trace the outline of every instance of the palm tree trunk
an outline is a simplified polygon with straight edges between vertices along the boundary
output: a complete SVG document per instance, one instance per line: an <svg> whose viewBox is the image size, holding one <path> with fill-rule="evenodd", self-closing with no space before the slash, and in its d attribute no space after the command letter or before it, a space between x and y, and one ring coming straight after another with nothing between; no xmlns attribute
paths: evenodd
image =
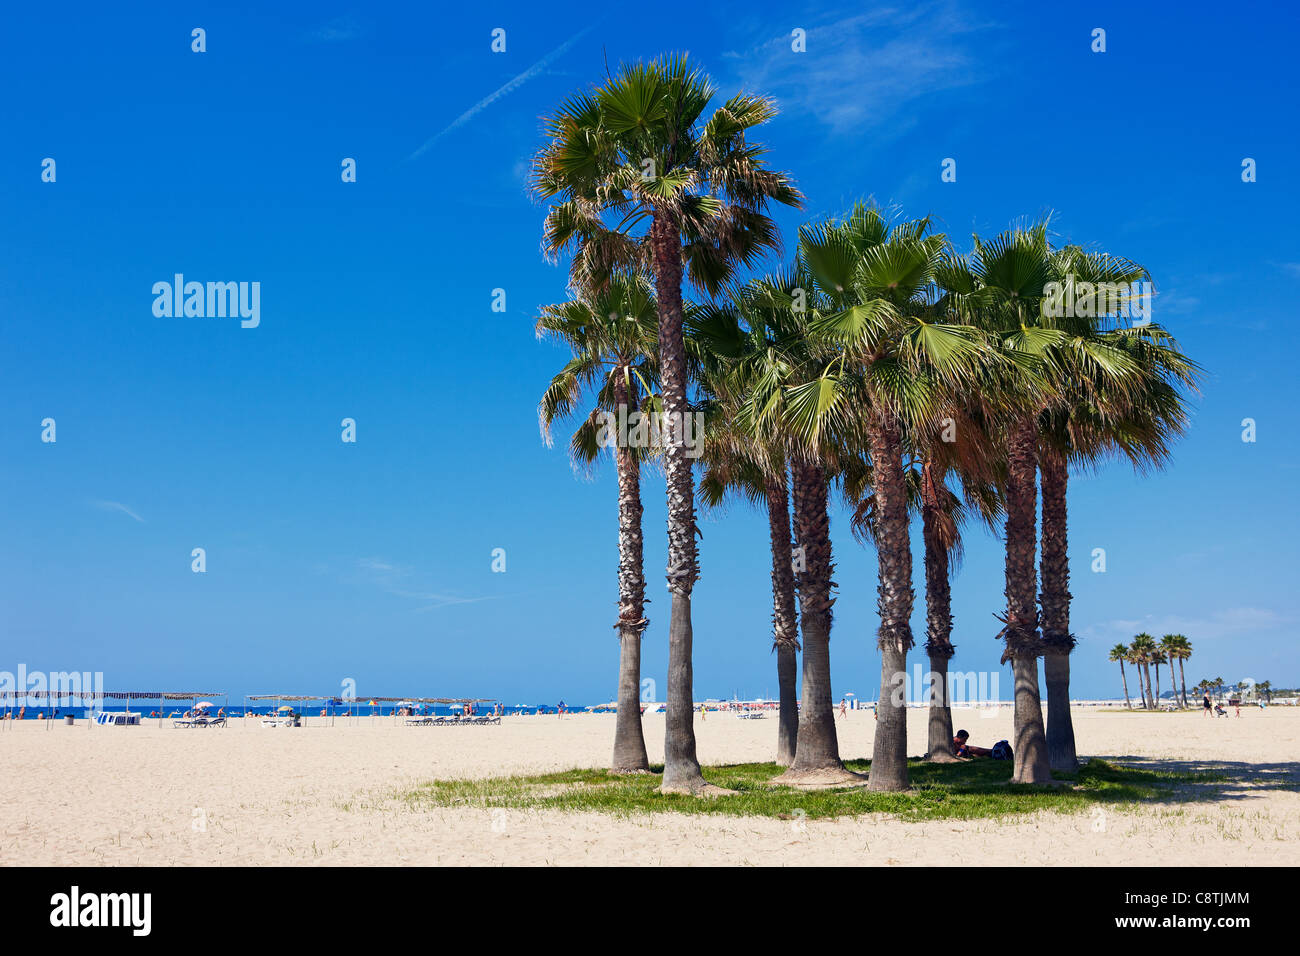
<svg viewBox="0 0 1300 956"><path fill-rule="evenodd" d="M879 791L899 791L909 788L907 760L906 655L913 643L910 622L914 598L905 481L902 465L901 425L892 413L884 411L871 417L869 433L876 500L876 546L879 564L878 585L878 643L882 656L880 699L868 788Z"/></svg>
<svg viewBox="0 0 1300 956"><path fill-rule="evenodd" d="M778 736L776 761L779 766L789 767L795 759L799 719L797 677L798 627L792 554L792 542L786 472L783 466L779 475L767 474L764 483L768 511L772 558L773 620L773 646L777 659L779 698Z"/></svg>
<svg viewBox="0 0 1300 956"><path fill-rule="evenodd" d="M1126 709L1131 709L1131 700L1130 700L1123 660L1120 660L1121 673L1126 704Z"/></svg>
<svg viewBox="0 0 1300 956"><path fill-rule="evenodd" d="M1184 710L1188 707L1186 682L1185 679L1184 658L1179 657L1179 667L1182 689L1182 697Z"/></svg>
<svg viewBox="0 0 1300 956"><path fill-rule="evenodd" d="M928 712L928 759L933 762L951 762L957 760L953 746L953 731L947 674L949 661L955 650L951 642L952 623L948 541L944 540L940 530L941 505L938 499L938 488L943 480L941 475L937 476L932 462L926 460L922 469L922 515L926 585L927 629L926 649L929 657L930 677Z"/></svg>
<svg viewBox="0 0 1300 956"><path fill-rule="evenodd" d="M844 770L839 754L832 699L829 645L834 598L831 593L833 565L829 533L828 490L823 465L796 459L792 464L793 500L798 543L803 549L803 570L795 574L803 635L802 704L800 708L794 761L786 772L776 779L781 783L815 785L850 781L855 777Z"/></svg>
<svg viewBox="0 0 1300 956"><path fill-rule="evenodd" d="M1050 769L1073 772L1078 766L1069 695L1070 655L1076 642L1070 631L1070 610L1067 501L1068 467L1066 458L1056 449L1045 444L1040 451L1042 497L1041 569L1042 640L1044 651L1044 675L1048 699L1046 738Z"/></svg>
<svg viewBox="0 0 1300 956"><path fill-rule="evenodd" d="M1153 700L1155 709L1158 709L1160 696L1159 671L1160 663L1157 659L1154 663L1155 677L1155 694Z"/></svg>
<svg viewBox="0 0 1300 956"><path fill-rule="evenodd" d="M622 773L649 771L649 763L644 740L640 706L640 666L642 634L649 621L644 619L645 586L643 560L642 508L637 450L620 443L616 452L619 493L619 617L617 625L620 642L618 705L611 770ZM628 388L623 368L615 371L614 389L616 406L621 412L628 403Z"/></svg>
<svg viewBox="0 0 1300 956"><path fill-rule="evenodd" d="M650 231L659 318L658 331L661 383L666 420L664 458L667 491L668 555L667 578L671 601L666 702L665 767L661 789L666 792L698 793L706 786L698 762L694 729L691 596L698 574L692 460L687 455L682 428L690 411L687 399L687 373L683 337L682 264L678 225L669 213L656 210Z"/></svg>
<svg viewBox="0 0 1300 956"><path fill-rule="evenodd" d="M1154 702L1151 689L1151 670L1149 661L1142 662L1142 669L1145 676L1144 701L1144 707L1149 710L1154 710Z"/></svg>
<svg viewBox="0 0 1300 956"><path fill-rule="evenodd" d="M1006 642L1006 655L1012 662L1014 685L1014 767L1012 781L1019 783L1046 783L1051 781L1040 695L1037 659L1042 650L1038 630L1035 557L1036 545L1036 454L1038 430L1035 415L1026 415L1012 426L1008 439L1008 454L1005 595L1007 599L1006 625L1003 632Z"/></svg>

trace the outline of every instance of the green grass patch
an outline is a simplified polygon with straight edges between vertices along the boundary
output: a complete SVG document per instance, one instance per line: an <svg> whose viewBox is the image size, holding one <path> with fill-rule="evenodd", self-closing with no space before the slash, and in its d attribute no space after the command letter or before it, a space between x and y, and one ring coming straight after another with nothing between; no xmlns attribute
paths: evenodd
<svg viewBox="0 0 1300 956"><path fill-rule="evenodd" d="M1188 798L1179 794L1190 784L1207 784L1224 778L1215 775L1156 771L1118 766L1094 759L1075 773L1054 775L1066 785L1049 787L1010 785L1011 762L981 760L952 764L909 763L911 790L904 793L875 793L860 788L806 791L771 784L782 769L772 762L704 767L706 780L738 793L710 799L657 793L662 767L649 774L621 776L601 770L581 769L541 775L431 782L402 793L400 798L413 810L437 807L540 809L601 812L619 815L664 812L779 818L830 819L868 814L889 814L908 821L988 818L1039 811L1080 812L1099 805L1112 807ZM870 761L850 760L845 767L863 774L869 770Z"/></svg>

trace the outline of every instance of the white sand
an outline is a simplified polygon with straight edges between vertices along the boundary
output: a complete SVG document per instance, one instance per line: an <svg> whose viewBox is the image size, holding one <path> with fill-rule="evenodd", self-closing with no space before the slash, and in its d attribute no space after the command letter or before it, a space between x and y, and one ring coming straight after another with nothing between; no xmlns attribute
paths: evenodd
<svg viewBox="0 0 1300 956"><path fill-rule="evenodd" d="M222 730L93 727L10 722L0 730L5 786L0 794L0 864L608 864L902 864L1297 865L1300 855L1300 708L1243 709L1241 718L1212 719L1196 714L1146 715L1078 709L1075 723L1080 754L1208 767L1223 763L1232 780L1211 800L1072 814L1043 813L1003 820L906 823L882 816L807 822L670 814L624 818L593 814L456 809L410 810L393 795L420 781L601 766L609 759L613 716L513 717L494 727L419 728L366 718L351 726L263 729L254 720ZM777 722L712 715L696 724L700 756L704 763L759 761L772 757ZM990 717L959 709L954 718L980 745L1011 737L1010 712L1004 709ZM870 756L874 724L870 711L858 711L837 722L844 756ZM651 761L662 760L663 717L645 718ZM910 752L923 750L925 712L912 711L909 724ZM1290 791L1267 786L1290 782Z"/></svg>

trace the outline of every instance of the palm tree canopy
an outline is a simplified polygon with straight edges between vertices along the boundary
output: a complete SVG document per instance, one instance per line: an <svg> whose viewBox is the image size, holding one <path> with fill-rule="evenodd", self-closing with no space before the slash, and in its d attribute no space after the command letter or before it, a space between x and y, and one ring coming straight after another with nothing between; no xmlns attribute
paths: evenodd
<svg viewBox="0 0 1300 956"><path fill-rule="evenodd" d="M589 467L599 456L602 415L618 415L616 394L625 393L629 408L646 411L655 407L657 324L656 304L650 282L644 276L619 276L600 291L590 291L570 301L542 307L535 329L539 338L559 340L569 348L573 356L552 379L539 402L539 424L549 445L553 425L578 413L585 394L593 403L570 440L570 451L575 463ZM652 449L643 447L637 449L644 458Z"/></svg>
<svg viewBox="0 0 1300 956"><path fill-rule="evenodd" d="M602 85L569 98L546 122L547 143L533 159L532 184L535 195L553 201L544 228L544 248L551 257L573 249L570 274L575 285L602 285L610 276L648 263L649 252L645 234L636 232L654 214L668 215L680 231L689 277L696 287L714 294L729 281L738 265L752 266L764 253L779 246L778 230L764 210L771 201L798 207L802 197L786 174L766 168L763 147L747 142L746 133L777 115L773 100L741 92L704 117L716 91L708 77L682 54L624 66Z"/></svg>

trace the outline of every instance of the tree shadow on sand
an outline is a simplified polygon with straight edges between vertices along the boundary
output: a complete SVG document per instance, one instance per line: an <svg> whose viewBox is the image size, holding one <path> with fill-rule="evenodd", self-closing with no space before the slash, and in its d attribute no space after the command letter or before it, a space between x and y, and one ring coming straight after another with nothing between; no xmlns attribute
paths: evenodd
<svg viewBox="0 0 1300 956"><path fill-rule="evenodd" d="M1099 755L1098 759L1114 766L1183 776L1170 790L1153 797L1154 802L1182 803L1187 802L1203 802L1212 803L1255 799L1270 791L1300 792L1300 761L1268 762L1255 763L1243 761L1215 760L1170 760L1172 759L1131 755Z"/></svg>

